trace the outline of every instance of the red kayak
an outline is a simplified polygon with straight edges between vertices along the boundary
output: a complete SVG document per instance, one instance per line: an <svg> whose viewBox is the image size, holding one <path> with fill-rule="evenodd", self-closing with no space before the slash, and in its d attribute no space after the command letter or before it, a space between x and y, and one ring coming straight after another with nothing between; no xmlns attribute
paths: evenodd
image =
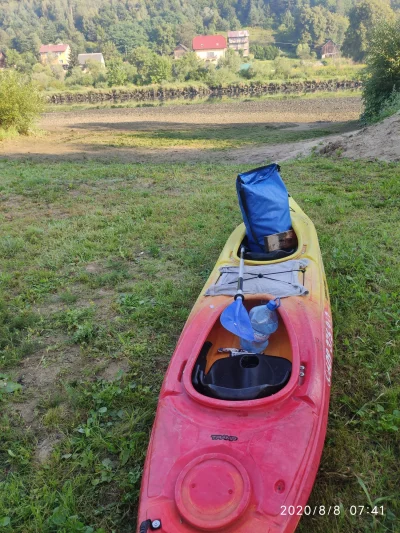
<svg viewBox="0 0 400 533"><path fill-rule="evenodd" d="M210 531L241 533L285 533L294 532L303 512L308 512L307 502L315 480L323 448L327 424L332 366L332 325L328 292L316 233L313 224L294 201L290 199L292 224L298 239L297 251L289 257L268 262L277 266L292 259L308 259L306 274L299 273L299 281L304 284L309 294L283 298L279 312L279 328L271 337L265 354L235 357L220 351L221 347L239 348L239 339L222 327L220 321L221 312L233 301L230 295L204 296L204 290L196 303L183 330L163 383L142 480L138 525L138 532L158 530L165 533L188 533ZM238 249L245 236L245 229L242 224L231 235L204 289L218 280L220 266L238 266ZM245 305L248 309L274 298L272 294L246 294ZM246 261L246 266L264 264L256 261Z"/></svg>

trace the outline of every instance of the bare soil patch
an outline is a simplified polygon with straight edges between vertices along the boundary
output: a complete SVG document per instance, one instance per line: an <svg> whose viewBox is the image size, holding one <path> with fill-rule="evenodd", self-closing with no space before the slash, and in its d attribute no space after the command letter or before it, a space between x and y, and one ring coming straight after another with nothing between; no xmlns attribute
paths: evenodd
<svg viewBox="0 0 400 533"><path fill-rule="evenodd" d="M258 148L252 148L253 141L243 148L220 149L227 128L231 128L230 135L233 140L232 130L259 125L265 125L266 131L279 130L298 132L327 128L336 123L357 120L362 106L360 97L329 98L245 101L230 103L179 105L152 108L98 109L44 114L39 125L46 133L40 136L6 141L0 144L0 156L12 158L27 157L39 160L83 160L90 159L132 162L225 161L238 163L259 162L266 159L283 160L287 152L291 159L293 150L297 153L298 147L285 143L278 152L275 144L268 144L266 152L260 148L262 136L257 139ZM158 140L157 135L162 132L183 132L182 137ZM143 135L147 133L155 138L143 139L139 146L135 145L136 134ZM131 134L134 146L128 146L125 136ZM310 148L307 142L299 145L301 150Z"/></svg>
<svg viewBox="0 0 400 533"><path fill-rule="evenodd" d="M400 162L400 113L397 114L384 120L380 123L364 128L351 134L346 134L338 138L326 142L320 152L321 154L332 155L338 155L352 159L358 159L379 160Z"/></svg>

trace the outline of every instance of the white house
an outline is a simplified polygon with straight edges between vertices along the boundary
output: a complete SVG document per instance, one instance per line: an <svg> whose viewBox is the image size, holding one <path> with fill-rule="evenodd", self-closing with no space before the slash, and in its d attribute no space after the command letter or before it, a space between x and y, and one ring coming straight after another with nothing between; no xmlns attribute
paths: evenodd
<svg viewBox="0 0 400 533"><path fill-rule="evenodd" d="M221 35L200 35L193 38L192 44L192 48L198 57L206 61L213 62L217 62L219 58L224 56L227 48L227 42L225 37Z"/></svg>
<svg viewBox="0 0 400 533"><path fill-rule="evenodd" d="M78 62L79 64L83 69L87 62L88 61L92 61L100 63L104 68L105 64L104 58L102 53L85 53L83 54L79 54L78 57Z"/></svg>

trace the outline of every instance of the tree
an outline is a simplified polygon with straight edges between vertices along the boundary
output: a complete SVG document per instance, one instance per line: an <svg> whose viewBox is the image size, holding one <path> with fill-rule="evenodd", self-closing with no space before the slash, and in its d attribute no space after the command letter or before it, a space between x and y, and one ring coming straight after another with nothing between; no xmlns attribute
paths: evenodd
<svg viewBox="0 0 400 533"><path fill-rule="evenodd" d="M299 42L306 43L305 34L310 34L312 44L317 45L322 44L325 40L327 32L328 20L329 11L320 6L317 6L312 8L308 7L304 7L299 14L299 20L302 31Z"/></svg>
<svg viewBox="0 0 400 533"><path fill-rule="evenodd" d="M112 41L106 41L101 47L101 51L105 60L106 61L120 57L120 55L116 46Z"/></svg>
<svg viewBox="0 0 400 533"><path fill-rule="evenodd" d="M69 73L71 72L73 68L79 66L78 55L78 49L73 43L71 46L71 52L69 57L68 72Z"/></svg>
<svg viewBox="0 0 400 533"><path fill-rule="evenodd" d="M207 73L204 62L198 58L195 52L187 52L181 59L174 62L173 67L173 76L180 81L199 81L204 80Z"/></svg>
<svg viewBox="0 0 400 533"><path fill-rule="evenodd" d="M7 67L12 68L17 68L21 60L21 56L17 51L13 49L9 49L7 52L6 57L6 63Z"/></svg>
<svg viewBox="0 0 400 533"><path fill-rule="evenodd" d="M391 98L393 93L398 93L400 96L400 18L392 23L382 23L376 28L372 34L366 57L367 65L364 78L363 97L365 108L365 115L369 120L379 113L386 101Z"/></svg>
<svg viewBox="0 0 400 533"><path fill-rule="evenodd" d="M33 123L43 109L43 102L39 93L36 87L26 76L22 75L14 70L5 70L0 73L0 127L5 129L14 128L21 134L27 134Z"/></svg>
<svg viewBox="0 0 400 533"><path fill-rule="evenodd" d="M255 59L264 60L272 60L280 55L280 50L276 47L272 45L267 45L265 46L256 44L250 46L250 51L254 56Z"/></svg>
<svg viewBox="0 0 400 533"><path fill-rule="evenodd" d="M345 35L342 50L344 55L351 57L356 61L362 62L365 58L367 49L374 27L385 21L390 22L394 20L395 14L391 8L388 0L357 0L357 2L350 12L349 17L350 23Z"/></svg>
<svg viewBox="0 0 400 533"><path fill-rule="evenodd" d="M162 57L155 55L149 69L149 77L151 83L160 83L163 81L170 81L172 74L172 67L171 60L166 57Z"/></svg>
<svg viewBox="0 0 400 533"><path fill-rule="evenodd" d="M326 34L326 38L332 39L335 42L340 45L342 44L349 24L348 18L340 14L328 12L327 19Z"/></svg>
<svg viewBox="0 0 400 533"><path fill-rule="evenodd" d="M12 42L13 48L19 52L22 53L26 52L30 52L36 54L38 53L41 43L39 37L34 33L31 35L27 35L23 33L13 38Z"/></svg>
<svg viewBox="0 0 400 533"><path fill-rule="evenodd" d="M108 33L111 41L115 44L120 53L126 56L130 51L148 41L148 38L142 27L136 22L118 22L118 24L112 25L109 29Z"/></svg>
<svg viewBox="0 0 400 533"><path fill-rule="evenodd" d="M282 33L285 33L289 35L293 33L295 30L295 19L289 9L287 9L283 15L282 18L282 22L283 28Z"/></svg>
<svg viewBox="0 0 400 533"><path fill-rule="evenodd" d="M93 20L86 17L83 17L82 24L82 29L86 39L89 41L97 41L98 37L97 32L97 27Z"/></svg>
<svg viewBox="0 0 400 533"><path fill-rule="evenodd" d="M107 82L110 87L115 85L117 86L124 85L127 79L127 74L124 68L124 64L121 58L114 58L109 60L107 64Z"/></svg>
<svg viewBox="0 0 400 533"><path fill-rule="evenodd" d="M144 46L141 46L131 51L131 52L128 56L128 62L135 66L137 70L137 74L136 83L142 85L147 84L151 82L150 74L150 70L154 60L155 53L151 51L151 50Z"/></svg>
<svg viewBox="0 0 400 533"><path fill-rule="evenodd" d="M307 43L301 44L301 43L297 46L296 51L296 55L301 59L309 59L311 56L311 51L310 47Z"/></svg>
<svg viewBox="0 0 400 533"><path fill-rule="evenodd" d="M177 41L182 44L189 48L191 47L193 37L196 35L196 27L194 23L190 21L185 22L177 28Z"/></svg>
<svg viewBox="0 0 400 533"><path fill-rule="evenodd" d="M263 2L259 0L250 0L248 15L248 24L251 26L262 26L265 22L265 14Z"/></svg>
<svg viewBox="0 0 400 533"><path fill-rule="evenodd" d="M220 58L218 62L218 68L226 68L230 71L235 73L239 71L242 60L239 54L238 54L232 49L227 49L225 56Z"/></svg>
<svg viewBox="0 0 400 533"><path fill-rule="evenodd" d="M160 21L155 27L152 33L152 41L154 44L154 50L162 55L166 54L170 54L173 50L176 44L174 28L171 24Z"/></svg>

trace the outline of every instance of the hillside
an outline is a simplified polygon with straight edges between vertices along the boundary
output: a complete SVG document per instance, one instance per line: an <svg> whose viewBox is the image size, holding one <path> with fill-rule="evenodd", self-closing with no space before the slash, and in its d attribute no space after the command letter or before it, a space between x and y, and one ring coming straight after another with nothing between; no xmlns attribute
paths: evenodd
<svg viewBox="0 0 400 533"><path fill-rule="evenodd" d="M178 42L189 45L195 34L222 32L247 26L272 31L277 42L290 44L294 53L298 42L311 47L319 45L329 38L341 45L345 39L347 29L351 23L351 11L358 0L215 0L208 2L192 0L21 0L17 2L10 0L0 0L0 49L12 49L22 53L37 54L40 44L61 41L66 41L72 44L75 52L102 50L106 55L109 50L106 45L112 42L121 54L126 55L134 48L144 45L161 54L169 54ZM363 0L371 4L371 13L380 12L386 17L390 16L389 0ZM399 9L399 0L392 0L392 9Z"/></svg>

